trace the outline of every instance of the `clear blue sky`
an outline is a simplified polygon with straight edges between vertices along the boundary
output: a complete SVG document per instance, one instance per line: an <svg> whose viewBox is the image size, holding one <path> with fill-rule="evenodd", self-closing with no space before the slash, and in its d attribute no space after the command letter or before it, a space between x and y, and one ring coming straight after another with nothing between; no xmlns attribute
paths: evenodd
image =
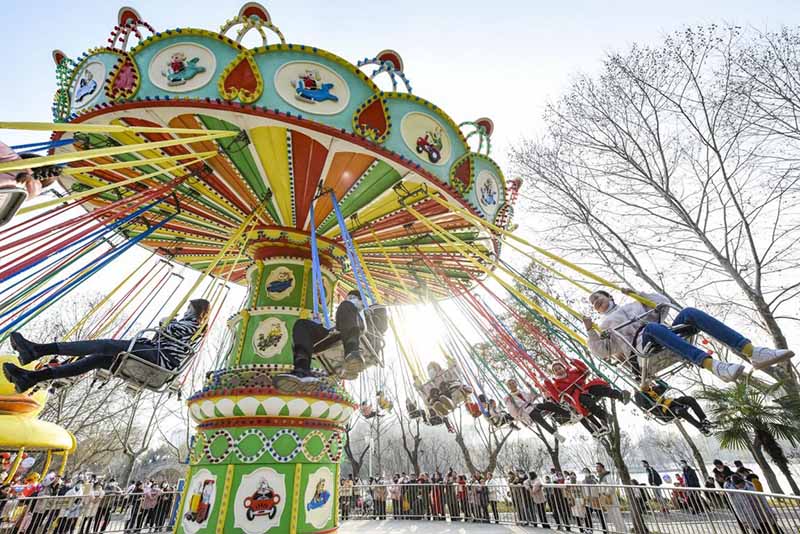
<svg viewBox="0 0 800 534"><path fill-rule="evenodd" d="M315 45L354 61L388 47L401 53L415 93L436 103L458 121L490 116L496 124L494 157L503 164L507 147L521 135L535 134L544 103L557 95L575 71L596 69L606 51L626 47L632 42L655 42L665 33L686 24L724 22L751 25L761 29L800 22L797 0L724 0L620 1L606 0L506 1L443 0L422 2L285 0L263 2L289 42ZM133 0L129 3L91 0L67 2L7 0L0 16L3 82L0 89L0 119L50 121L50 106L55 83L51 50L59 47L72 58L91 47L104 45L121 5L131 5L158 30L190 26L216 30L227 19L235 15L244 2L237 0L194 0L188 3L171 0ZM3 132L3 139L14 143L39 137Z"/></svg>

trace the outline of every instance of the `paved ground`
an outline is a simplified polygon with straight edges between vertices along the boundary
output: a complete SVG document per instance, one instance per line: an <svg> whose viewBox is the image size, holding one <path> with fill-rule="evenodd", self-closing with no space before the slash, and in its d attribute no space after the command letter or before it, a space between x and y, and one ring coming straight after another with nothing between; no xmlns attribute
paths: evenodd
<svg viewBox="0 0 800 534"><path fill-rule="evenodd" d="M338 534L426 534L430 533L441 534L466 534L470 533L491 534L542 534L547 533L551 534L555 531L535 528L506 525L498 525L478 523L461 523L418 521L398 521L353 520L342 522Z"/></svg>

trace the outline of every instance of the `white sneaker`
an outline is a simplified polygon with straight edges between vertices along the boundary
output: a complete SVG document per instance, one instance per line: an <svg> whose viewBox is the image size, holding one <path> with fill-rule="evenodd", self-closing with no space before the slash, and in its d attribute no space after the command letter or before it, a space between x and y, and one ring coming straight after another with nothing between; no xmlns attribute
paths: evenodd
<svg viewBox="0 0 800 534"><path fill-rule="evenodd" d="M791 359L794 355L793 351L785 349L776 349L765 347L754 347L750 363L757 371L768 367Z"/></svg>
<svg viewBox="0 0 800 534"><path fill-rule="evenodd" d="M723 381L726 382L735 382L744 370L744 366L740 364L725 362L717 360L713 360L712 367L712 373Z"/></svg>
<svg viewBox="0 0 800 534"><path fill-rule="evenodd" d="M557 431L553 433L553 436L558 442L563 443L566 441L566 438L561 434Z"/></svg>

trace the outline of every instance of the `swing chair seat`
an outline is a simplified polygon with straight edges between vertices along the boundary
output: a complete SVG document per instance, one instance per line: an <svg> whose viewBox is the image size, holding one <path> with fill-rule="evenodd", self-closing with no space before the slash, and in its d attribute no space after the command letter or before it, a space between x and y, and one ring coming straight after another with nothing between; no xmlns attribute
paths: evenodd
<svg viewBox="0 0 800 534"><path fill-rule="evenodd" d="M439 426L445 423L445 418L439 415L433 414L432 414L428 416L427 422L429 426Z"/></svg>
<svg viewBox="0 0 800 534"><path fill-rule="evenodd" d="M4 225L12 219L27 198L27 192L24 187L13 185L0 186L0 226Z"/></svg>
<svg viewBox="0 0 800 534"><path fill-rule="evenodd" d="M456 409L467 401L472 391L469 387L461 383L461 378L456 368L451 367L438 374L434 377L418 387L424 398L429 409L433 410L441 415L446 415ZM448 404L452 404L452 410L448 406L446 411L441 409L437 409L437 405L441 405L440 397L447 397Z"/></svg>
<svg viewBox="0 0 800 534"><path fill-rule="evenodd" d="M359 343L364 363L364 369L379 365L383 366L382 354L384 343L383 335L388 327L388 315L387 308L382 305L372 305L365 311L366 325L366 330L362 332L359 338ZM346 356L341 338L341 333L334 328L329 334L314 346L314 353L328 371L345 379L351 380L357 378L357 374L348 373L344 365Z"/></svg>
<svg viewBox="0 0 800 534"><path fill-rule="evenodd" d="M669 374L673 374L688 364L684 359L678 357L674 353L658 344L653 342L649 342L636 354L641 372L641 380L643 384L661 376L669 370ZM683 324L669 327L672 332L683 338L692 345L697 332L695 328L690 325Z"/></svg>
<svg viewBox="0 0 800 534"><path fill-rule="evenodd" d="M424 415L424 411L419 409L414 409L416 410L409 411L408 414L409 418L413 420L416 419L422 418Z"/></svg>
<svg viewBox="0 0 800 534"><path fill-rule="evenodd" d="M153 328L142 330L134 336L127 351L120 352L115 359L110 370L97 370L96 378L108 383L113 377L124 381L128 392L134 394L138 393L144 390L160 393L168 390L172 393L180 393L180 387L174 380L179 377L192 361L194 354L192 347ZM147 333L158 334L158 340L166 339L181 349L185 355L177 369L168 369L150 361L139 357L132 351L137 340L143 338ZM160 341L156 343L156 348L160 349Z"/></svg>
<svg viewBox="0 0 800 534"><path fill-rule="evenodd" d="M625 336L620 335L620 330L632 324L639 322L644 323L644 318L651 314L652 310L647 311L617 326L612 331L629 348L631 357L639 367L641 385L643 386L668 372L673 374L688 364L688 363L660 345L652 342L646 343L643 347L639 348L636 338L632 344ZM690 325L684 324L680 325L667 326L673 332L693 344L694 337L697 333L696 329ZM660 319L664 318L668 312L680 312L682 309L669 303L662 303L657 305L655 309Z"/></svg>

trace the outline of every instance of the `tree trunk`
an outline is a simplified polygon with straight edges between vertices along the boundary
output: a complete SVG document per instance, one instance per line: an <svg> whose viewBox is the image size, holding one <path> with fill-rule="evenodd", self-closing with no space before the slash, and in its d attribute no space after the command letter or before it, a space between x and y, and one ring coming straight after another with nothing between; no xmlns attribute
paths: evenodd
<svg viewBox="0 0 800 534"><path fill-rule="evenodd" d="M126 463L123 469L122 474L120 477L120 480L124 480L126 487L130 484L135 464L137 459L139 455L129 452L125 452Z"/></svg>
<svg viewBox="0 0 800 534"><path fill-rule="evenodd" d="M748 444L748 448L762 471L769 487L772 493L784 493L771 466L765 457L762 450L762 444L758 437L756 437L752 444Z"/></svg>
<svg viewBox="0 0 800 534"><path fill-rule="evenodd" d="M773 437L770 433L763 429L757 429L757 437L762 444L764 450L775 463L786 478L790 486L792 493L796 495L800 495L800 490L789 467L789 463L781 446Z"/></svg>
<svg viewBox="0 0 800 534"><path fill-rule="evenodd" d="M705 461L699 449L680 421L675 420L676 425L684 439L691 449L696 465L702 474L704 479L707 479L709 475L705 465Z"/></svg>
<svg viewBox="0 0 800 534"><path fill-rule="evenodd" d="M621 430L617 414L615 401L611 401L611 420L609 424L610 435L606 438L600 440L604 448L611 458L617 471L621 483L628 486L631 485L631 480L630 473L622 455L621 442ZM628 502L635 534L649 534L642 514L642 510L635 506L634 491L632 488L625 488L625 492Z"/></svg>
<svg viewBox="0 0 800 534"><path fill-rule="evenodd" d="M469 450L464 441L460 426L457 429L455 440L459 447L461 451L465 461L468 470L474 477L478 472L472 460L471 454Z"/></svg>
<svg viewBox="0 0 800 534"><path fill-rule="evenodd" d="M358 475L363 464L364 457L371 447L369 445L360 453L357 459L351 447L350 430L351 430L349 426L345 428L346 439L344 449L346 455L350 462L354 478L358 478Z"/></svg>
<svg viewBox="0 0 800 534"><path fill-rule="evenodd" d="M534 432L535 434L544 445L550 457L553 466L558 472L562 472L562 468L560 462L560 449L558 440L554 439L552 446L540 428L537 426Z"/></svg>

